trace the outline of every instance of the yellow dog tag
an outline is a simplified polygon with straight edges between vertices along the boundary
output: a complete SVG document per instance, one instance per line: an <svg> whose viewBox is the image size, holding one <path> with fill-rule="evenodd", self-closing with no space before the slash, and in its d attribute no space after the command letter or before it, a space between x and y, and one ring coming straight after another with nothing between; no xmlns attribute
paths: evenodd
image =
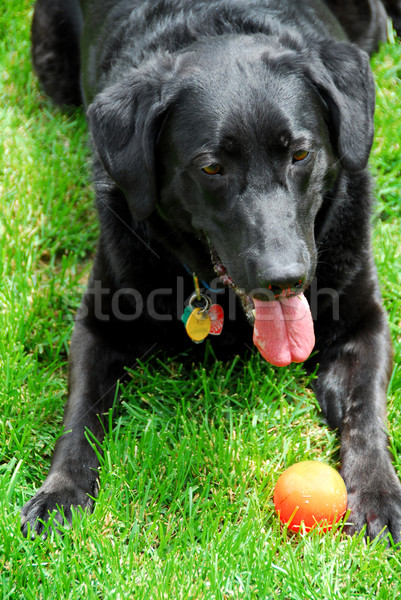
<svg viewBox="0 0 401 600"><path fill-rule="evenodd" d="M185 325L186 331L189 337L195 342L200 342L204 340L208 335L210 331L212 324L211 319L207 311L201 308L195 307L191 311L186 321Z"/></svg>

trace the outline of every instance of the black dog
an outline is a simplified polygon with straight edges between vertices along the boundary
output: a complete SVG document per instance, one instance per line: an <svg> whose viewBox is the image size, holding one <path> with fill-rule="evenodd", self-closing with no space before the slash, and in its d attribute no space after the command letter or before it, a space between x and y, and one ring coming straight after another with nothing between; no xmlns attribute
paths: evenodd
<svg viewBox="0 0 401 600"><path fill-rule="evenodd" d="M124 376L124 367L157 348L185 349L192 344L185 329L197 341L220 322L219 309L212 315L208 293L195 294L182 324L184 302L194 290L192 271L205 283L217 279L226 290L215 297L229 311L221 336L214 338L216 350L238 352L252 345L252 339L266 359L278 365L306 360L315 346L310 368L319 363L316 393L329 423L341 433L342 474L347 485L353 533L366 525L370 538L387 528L396 542L401 538L401 487L390 461L386 428L386 393L391 367L391 343L372 257L370 237L371 189L366 167L373 138L374 86L367 55L386 34L386 11L379 1L339 1L251 0L63 0L37 0L32 30L34 63L44 88L59 104L85 103L94 152L94 174L101 233L90 283L78 316L71 346L69 395L64 422L66 433L58 440L48 478L23 509L23 531L43 531L43 521L59 506L70 520L72 506L91 508L97 492L98 461L85 437L86 428L102 440L101 416L112 406L117 380Z"/></svg>

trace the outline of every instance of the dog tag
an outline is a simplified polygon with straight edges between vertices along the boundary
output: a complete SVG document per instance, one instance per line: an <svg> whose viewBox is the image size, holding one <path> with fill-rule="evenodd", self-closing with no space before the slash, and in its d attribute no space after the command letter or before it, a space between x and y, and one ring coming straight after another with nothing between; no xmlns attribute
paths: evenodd
<svg viewBox="0 0 401 600"><path fill-rule="evenodd" d="M188 305L185 309L181 317L181 320L183 323L185 327L187 323L189 317L193 311L194 310L192 306Z"/></svg>
<svg viewBox="0 0 401 600"><path fill-rule="evenodd" d="M183 317L185 316L185 326L187 334L193 341L198 343L204 340L210 332L212 323L208 311L197 307L194 308L187 307L184 312ZM191 310L185 315L188 308Z"/></svg>
<svg viewBox="0 0 401 600"><path fill-rule="evenodd" d="M224 322L224 310L220 305L212 304L208 312L211 322L211 326L209 334L214 335L220 335L222 331Z"/></svg>

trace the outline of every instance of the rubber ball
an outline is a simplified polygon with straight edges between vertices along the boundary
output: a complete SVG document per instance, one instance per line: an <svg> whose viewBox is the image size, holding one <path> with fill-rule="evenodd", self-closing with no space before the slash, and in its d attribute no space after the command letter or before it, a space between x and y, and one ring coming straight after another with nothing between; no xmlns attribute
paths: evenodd
<svg viewBox="0 0 401 600"><path fill-rule="evenodd" d="M330 530L334 524L343 517L347 509L347 494L345 484L341 476L334 468L318 461L304 461L292 465L282 473L277 482L274 493L274 503L276 511L282 523L287 524L289 529L293 531L298 531L303 521L306 532L318 526L322 531Z"/></svg>

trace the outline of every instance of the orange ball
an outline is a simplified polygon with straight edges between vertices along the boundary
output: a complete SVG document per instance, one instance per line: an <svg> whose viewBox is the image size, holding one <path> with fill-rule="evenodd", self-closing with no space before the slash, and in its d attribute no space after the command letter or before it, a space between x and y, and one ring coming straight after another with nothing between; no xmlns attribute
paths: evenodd
<svg viewBox="0 0 401 600"><path fill-rule="evenodd" d="M345 483L339 473L331 467L318 461L304 461L292 465L282 473L277 482L274 493L274 503L276 511L281 521L292 531L298 531L303 521L305 529L309 531L320 524L323 531L331 530L333 524L343 517L347 508L347 495Z"/></svg>

